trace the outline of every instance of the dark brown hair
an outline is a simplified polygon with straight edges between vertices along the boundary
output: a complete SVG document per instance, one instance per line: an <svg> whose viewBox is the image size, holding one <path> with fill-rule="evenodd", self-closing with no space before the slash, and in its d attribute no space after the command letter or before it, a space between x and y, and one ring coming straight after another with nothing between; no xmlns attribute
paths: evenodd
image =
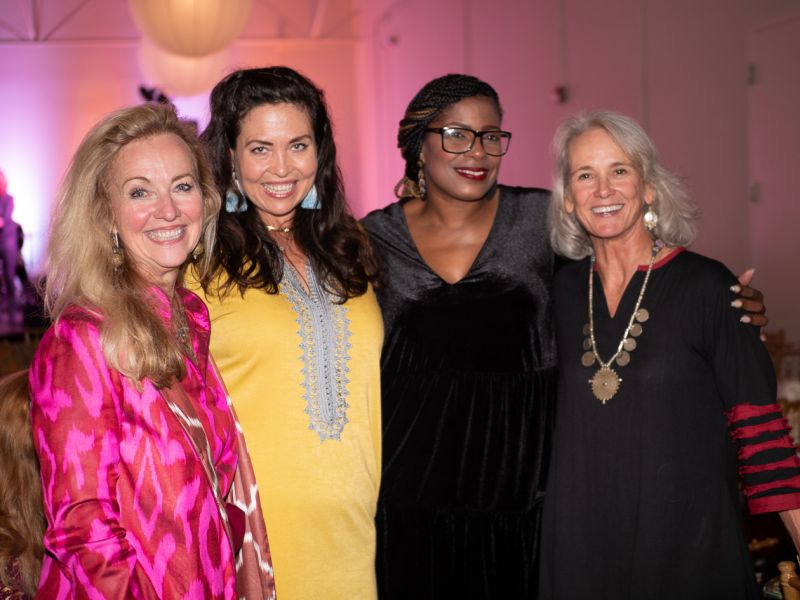
<svg viewBox="0 0 800 600"><path fill-rule="evenodd" d="M38 583L44 551L43 538L46 525L43 509L41 485L38 460L35 452L30 424L28 374L26 369L0 379L0 483L0 566L0 583L14 587L17 582L7 581L9 574L6 570L15 559L18 563L23 592L28 596L34 597Z"/></svg>
<svg viewBox="0 0 800 600"><path fill-rule="evenodd" d="M217 186L223 198L229 191L237 195L239 204L247 207L241 212L220 212L217 242L209 274L200 280L207 292L211 282L223 270L226 276L220 282L219 293L226 294L235 286L242 295L247 288L259 288L275 294L283 275L283 260L281 250L268 234L255 208L233 187L231 152L241 131L241 122L252 109L267 104L289 104L302 108L310 119L317 149L318 166L315 183L321 207L317 210L298 208L293 221L293 233L296 243L306 254L325 289L342 300L365 294L370 283L376 281L377 269L366 235L349 212L345 198L341 173L337 163L331 123L322 91L304 76L285 66L234 71L217 84L211 93L211 121L201 137L207 144Z"/></svg>

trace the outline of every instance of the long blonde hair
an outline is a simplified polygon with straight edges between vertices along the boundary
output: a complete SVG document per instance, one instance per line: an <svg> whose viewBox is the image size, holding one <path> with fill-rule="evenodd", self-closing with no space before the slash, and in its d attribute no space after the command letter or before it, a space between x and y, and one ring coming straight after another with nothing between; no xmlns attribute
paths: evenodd
<svg viewBox="0 0 800 600"><path fill-rule="evenodd" d="M38 583L44 550L43 539L46 524L43 508L39 465L32 438L29 406L28 371L19 371L0 380L0 482L0 584L13 586L16 582L8 581L7 569L15 559L18 564L23 593L33 598Z"/></svg>
<svg viewBox="0 0 800 600"><path fill-rule="evenodd" d="M134 141L162 134L173 134L185 143L191 154L196 177L203 197L204 213L201 240L205 250L196 265L199 273L207 272L216 234L216 222L220 206L220 198L197 135L191 126L180 121L171 106L149 104L116 111L99 122L82 141L73 159L61 188L52 221L46 270L45 309L56 322L70 306L77 306L98 314L101 320L101 341L107 364L136 382L147 378L160 387L168 386L175 377L182 378L185 373L183 353L174 335L167 330L147 299L148 286L126 260L121 268L113 264L112 237L114 221L108 186L111 166L120 149ZM177 284L182 283L183 268Z"/></svg>

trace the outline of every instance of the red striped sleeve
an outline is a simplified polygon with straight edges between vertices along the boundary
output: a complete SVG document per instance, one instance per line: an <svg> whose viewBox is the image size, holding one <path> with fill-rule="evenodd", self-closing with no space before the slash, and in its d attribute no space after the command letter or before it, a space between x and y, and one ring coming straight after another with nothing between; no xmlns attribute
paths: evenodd
<svg viewBox="0 0 800 600"><path fill-rule="evenodd" d="M761 416L772 413L776 413L776 417L782 415L780 408L775 402L771 404L763 405L743 404L737 405L726 412L729 424L748 419Z"/></svg>
<svg viewBox="0 0 800 600"><path fill-rule="evenodd" d="M781 448L792 448L794 445L790 438L789 440L788 435L776 439L754 444L743 445L739 450L738 455L740 460L744 461L761 452L772 449Z"/></svg>
<svg viewBox="0 0 800 600"><path fill-rule="evenodd" d="M733 439L743 439L754 438L764 433L769 432L784 431L788 433L789 427L784 418L776 418L776 419L760 424L736 427L730 432Z"/></svg>
<svg viewBox="0 0 800 600"><path fill-rule="evenodd" d="M779 461L769 463L765 465L741 465L739 468L739 473L744 475L785 468L796 468L800 469L800 457L796 454L795 454L787 458Z"/></svg>
<svg viewBox="0 0 800 600"><path fill-rule="evenodd" d="M747 503L750 514L759 514L771 512L777 512L795 509L800 507L800 492L777 495L766 496L761 498L748 498Z"/></svg>
<svg viewBox="0 0 800 600"><path fill-rule="evenodd" d="M746 486L744 488L744 494L748 497L771 490L782 488L797 488L800 494L800 475L795 476L774 481Z"/></svg>
<svg viewBox="0 0 800 600"><path fill-rule="evenodd" d="M765 405L739 404L726 413L732 440L738 445L739 472L742 477L743 489L751 514L800 508L800 459L790 435L789 427L777 403L773 402Z"/></svg>

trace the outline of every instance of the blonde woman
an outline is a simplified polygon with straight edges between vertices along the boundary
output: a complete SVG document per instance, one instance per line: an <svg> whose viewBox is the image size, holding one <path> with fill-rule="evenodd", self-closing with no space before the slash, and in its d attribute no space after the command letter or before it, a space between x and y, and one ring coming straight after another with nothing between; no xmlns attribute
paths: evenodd
<svg viewBox="0 0 800 600"><path fill-rule="evenodd" d="M181 286L183 269L192 259L202 272L213 242L220 201L194 133L179 122L171 107L148 105L119 111L100 122L83 140L69 169L54 215L49 248L45 302L54 324L43 339L30 371L33 435L41 469L47 525L39 597L214 598L236 599L235 551L241 542L242 514L226 503L237 466L236 422L208 356L209 318L203 302Z"/></svg>

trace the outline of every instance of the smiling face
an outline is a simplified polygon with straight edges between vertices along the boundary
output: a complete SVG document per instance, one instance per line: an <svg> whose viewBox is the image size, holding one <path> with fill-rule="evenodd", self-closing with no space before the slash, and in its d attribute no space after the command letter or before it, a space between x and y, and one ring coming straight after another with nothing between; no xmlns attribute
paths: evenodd
<svg viewBox="0 0 800 600"><path fill-rule="evenodd" d="M232 156L238 179L246 196L259 212L260 217L265 224L276 227L289 225L298 206L314 184L318 166L316 145L310 118L303 108L292 104L282 103L261 105L249 111L241 122L240 132Z"/></svg>
<svg viewBox="0 0 800 600"><path fill-rule="evenodd" d="M471 150L463 154L456 154L445 152L442 147L442 139L440 134L427 132L420 155L424 163L424 171L427 184L427 197L440 197L465 201L473 201L483 199L497 181L501 158L487 155L477 138ZM474 96L462 100L448 107L429 125L430 129L448 126L468 128L476 131L497 130L501 128L501 119L498 109L492 100L482 96Z"/></svg>
<svg viewBox="0 0 800 600"><path fill-rule="evenodd" d="M570 177L565 202L565 210L569 213L574 213L595 244L600 241L650 238L641 218L646 205L653 201L652 189L644 186L640 175L630 159L609 134L603 128L593 128L573 139L569 146Z"/></svg>
<svg viewBox="0 0 800 600"><path fill-rule="evenodd" d="M173 134L162 134L130 142L118 152L111 165L108 186L114 220L114 230L119 236L126 260L143 278L168 292L172 292L180 268L200 239L203 217L203 200L190 150L182 140Z"/></svg>

